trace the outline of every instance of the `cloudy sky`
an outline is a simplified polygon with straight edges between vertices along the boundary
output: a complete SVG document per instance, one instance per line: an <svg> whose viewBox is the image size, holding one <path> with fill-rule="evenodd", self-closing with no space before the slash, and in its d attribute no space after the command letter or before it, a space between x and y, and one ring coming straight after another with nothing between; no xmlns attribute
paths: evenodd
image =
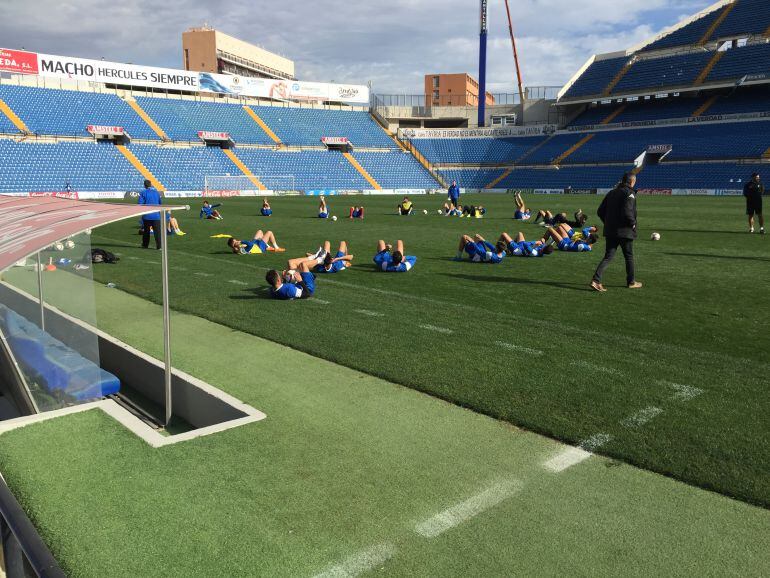
<svg viewBox="0 0 770 578"><path fill-rule="evenodd" d="M476 76L478 67L478 0L359 0L355 2L327 0L177 0L173 2L143 0L0 0L0 44L6 48L23 48L34 51L139 64L181 68L181 34L186 28L206 24L295 60L300 80L364 83L371 81L375 92L397 94L422 93L422 78L425 73L466 71ZM624 49L649 37L678 20L712 4L716 0L645 0L637 3L620 0L510 0L525 86L563 85L591 54ZM503 0L489 0L489 24L488 91L514 92L513 61Z"/></svg>

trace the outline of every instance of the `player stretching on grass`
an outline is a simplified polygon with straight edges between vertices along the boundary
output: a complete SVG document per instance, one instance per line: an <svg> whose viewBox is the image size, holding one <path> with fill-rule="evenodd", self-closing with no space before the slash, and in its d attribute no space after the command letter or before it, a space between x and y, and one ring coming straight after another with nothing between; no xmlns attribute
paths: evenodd
<svg viewBox="0 0 770 578"><path fill-rule="evenodd" d="M444 216L462 216L462 209L457 207L449 201L446 201L443 206L443 212Z"/></svg>
<svg viewBox="0 0 770 578"><path fill-rule="evenodd" d="M562 224L555 228L550 226L546 231L544 238L547 242L550 238L556 243L557 247L560 251L575 252L588 252L592 251L592 246L598 239L595 233L589 233L586 238L582 238L583 232L576 232L566 225ZM570 231L575 238L574 241L570 236Z"/></svg>
<svg viewBox="0 0 770 578"><path fill-rule="evenodd" d="M541 219L543 220L543 224L547 226L554 226L560 224L565 223L574 228L584 226L587 220L587 216L583 212L581 208L578 211L574 213L574 220L572 221L568 220L565 212L562 212L555 215L550 211L546 210L539 210L533 222L536 223Z"/></svg>
<svg viewBox="0 0 770 578"><path fill-rule="evenodd" d="M329 217L329 213L325 198L322 194L320 198L318 213L318 217L325 219Z"/></svg>
<svg viewBox="0 0 770 578"><path fill-rule="evenodd" d="M506 245L509 253L514 256L527 257L541 257L545 255L553 253L554 249L546 244L544 239L539 239L535 241L527 241L523 233L519 232L514 240L508 233L503 232L500 238Z"/></svg>
<svg viewBox="0 0 770 578"><path fill-rule="evenodd" d="M405 196L402 201L397 207L397 214L404 216L411 215L413 212L413 203L409 199L409 198Z"/></svg>
<svg viewBox="0 0 770 578"><path fill-rule="evenodd" d="M353 255L348 254L348 247L346 241L340 241L339 247L336 255L332 257L331 250L331 243L327 240L321 248L320 246L316 253L308 254L308 258L314 261L315 265L313 269L316 273L328 274L332 273L336 273L352 266Z"/></svg>
<svg viewBox="0 0 770 578"><path fill-rule="evenodd" d="M515 191L515 200L517 207L514 215L514 219L519 220L529 220L531 217L531 210L527 208L523 200L519 191Z"/></svg>
<svg viewBox="0 0 770 578"><path fill-rule="evenodd" d="M221 214L215 209L221 206L221 202L220 204L211 205L208 201L204 201L201 209L199 214L199 218L211 219L216 220L223 220Z"/></svg>
<svg viewBox="0 0 770 578"><path fill-rule="evenodd" d="M364 206L350 206L349 217L351 219L364 219Z"/></svg>
<svg viewBox="0 0 770 578"><path fill-rule="evenodd" d="M460 261L464 251L468 256L472 262L480 263L481 262L495 264L501 263L506 254L507 245L502 239L498 240L497 244L493 245L486 241L481 235L477 234L473 237L466 235L461 235L458 250L455 260Z"/></svg>
<svg viewBox="0 0 770 578"><path fill-rule="evenodd" d="M290 260L289 265L296 265L295 269L290 267L290 270L284 272L285 278L276 270L272 270L268 271L265 278L270 288L270 293L273 298L283 300L306 299L313 296L315 289L315 277L309 268L309 262L306 257L305 259L301 259L295 264Z"/></svg>
<svg viewBox="0 0 770 578"><path fill-rule="evenodd" d="M262 230L258 230L251 241L245 240L238 240L234 238L229 238L227 242L233 253L238 254L261 254L267 252L283 252L286 250L279 246L272 231L263 232Z"/></svg>
<svg viewBox="0 0 770 578"><path fill-rule="evenodd" d="M260 212L262 216L271 216L272 214L272 210L270 205L266 198L263 198L263 201L262 206Z"/></svg>
<svg viewBox="0 0 770 578"><path fill-rule="evenodd" d="M392 252L392 245L386 244L384 240L378 240L377 252L373 259L374 262L379 269L385 272L407 272L415 265L417 258L414 256L405 256L404 251L404 245L402 240L398 240L396 246L396 250Z"/></svg>

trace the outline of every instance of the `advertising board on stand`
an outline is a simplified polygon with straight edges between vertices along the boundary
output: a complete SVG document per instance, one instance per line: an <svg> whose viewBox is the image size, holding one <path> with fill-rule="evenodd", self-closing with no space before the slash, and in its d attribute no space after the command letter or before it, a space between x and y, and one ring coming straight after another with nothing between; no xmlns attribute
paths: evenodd
<svg viewBox="0 0 770 578"><path fill-rule="evenodd" d="M666 196L672 195L672 189L658 188L637 188L637 193L641 195Z"/></svg>

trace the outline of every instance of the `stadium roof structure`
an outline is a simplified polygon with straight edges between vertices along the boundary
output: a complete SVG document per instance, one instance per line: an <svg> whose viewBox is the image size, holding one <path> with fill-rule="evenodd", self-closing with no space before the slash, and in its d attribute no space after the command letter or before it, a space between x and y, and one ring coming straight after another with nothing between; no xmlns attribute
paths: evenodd
<svg viewBox="0 0 770 578"><path fill-rule="evenodd" d="M142 205L122 205L64 199L51 196L41 197L19 197L0 195L0 226L3 232L0 236L0 272L4 271L20 260L35 254L58 240L73 236L93 228L128 218L158 211L158 206ZM163 206L163 210L177 210L190 208L183 206Z"/></svg>

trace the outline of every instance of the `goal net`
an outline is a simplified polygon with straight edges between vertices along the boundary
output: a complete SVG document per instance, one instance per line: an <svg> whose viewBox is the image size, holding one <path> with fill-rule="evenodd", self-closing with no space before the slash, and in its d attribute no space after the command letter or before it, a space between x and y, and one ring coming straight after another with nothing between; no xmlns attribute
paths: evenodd
<svg viewBox="0 0 770 578"><path fill-rule="evenodd" d="M283 192L287 193L296 191L295 180L295 175L271 175L252 177L244 175L208 175L204 177L204 195L215 196L218 192L233 191L237 191L241 193L253 193L256 195L260 194L260 189L256 182L260 183L267 189L279 193Z"/></svg>

